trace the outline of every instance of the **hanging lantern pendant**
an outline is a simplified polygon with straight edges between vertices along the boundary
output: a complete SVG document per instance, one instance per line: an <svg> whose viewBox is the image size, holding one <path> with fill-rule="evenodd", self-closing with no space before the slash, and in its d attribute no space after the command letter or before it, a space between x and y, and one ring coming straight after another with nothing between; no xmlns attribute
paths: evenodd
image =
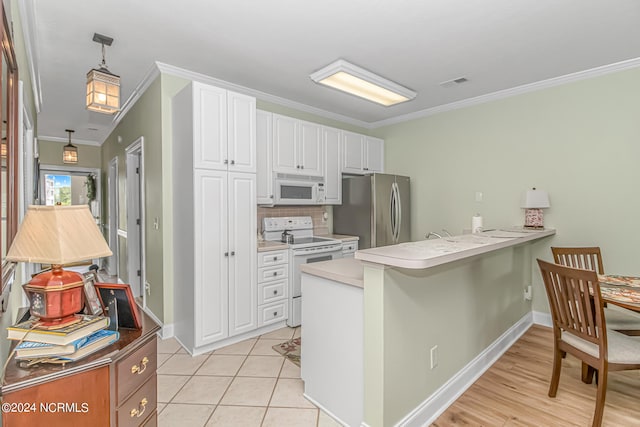
<svg viewBox="0 0 640 427"><path fill-rule="evenodd" d="M71 135L75 130L66 129L65 131L69 133L69 140L68 144L63 147L63 163L68 164L76 164L78 161L78 151L76 146L71 143Z"/></svg>
<svg viewBox="0 0 640 427"><path fill-rule="evenodd" d="M107 114L114 114L120 110L120 77L110 72L106 64L105 57L105 45L109 46L114 42L112 38L95 33L92 41L99 42L102 46L102 61L98 66L100 68L90 70L87 74L87 82L86 105L89 110Z"/></svg>

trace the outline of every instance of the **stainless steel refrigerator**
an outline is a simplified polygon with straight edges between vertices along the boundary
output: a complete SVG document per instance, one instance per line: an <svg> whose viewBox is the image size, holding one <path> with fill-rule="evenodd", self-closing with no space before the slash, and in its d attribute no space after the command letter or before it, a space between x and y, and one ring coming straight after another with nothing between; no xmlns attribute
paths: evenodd
<svg viewBox="0 0 640 427"><path fill-rule="evenodd" d="M386 174L373 174L364 176L344 176L342 182L342 205L333 206L333 224L335 234L359 235L358 249L385 246L410 241L410 177Z"/></svg>

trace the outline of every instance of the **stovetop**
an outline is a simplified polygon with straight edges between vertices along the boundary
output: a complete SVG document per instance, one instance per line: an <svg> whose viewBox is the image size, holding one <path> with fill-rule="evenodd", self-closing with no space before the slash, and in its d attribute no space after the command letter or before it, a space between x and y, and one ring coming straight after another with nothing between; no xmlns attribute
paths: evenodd
<svg viewBox="0 0 640 427"><path fill-rule="evenodd" d="M294 243L291 245L297 245L313 243L325 243L334 241L336 239L334 239L319 237L311 236L313 237L294 238Z"/></svg>

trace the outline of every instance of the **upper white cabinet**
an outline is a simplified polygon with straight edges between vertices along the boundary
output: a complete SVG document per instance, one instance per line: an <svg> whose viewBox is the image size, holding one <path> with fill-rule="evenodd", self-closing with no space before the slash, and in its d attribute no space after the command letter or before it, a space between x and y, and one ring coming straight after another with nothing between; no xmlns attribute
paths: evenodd
<svg viewBox="0 0 640 427"><path fill-rule="evenodd" d="M325 204L341 204L342 182L342 165L341 132L339 129L328 127L322 127L322 134L324 146L324 167L325 189Z"/></svg>
<svg viewBox="0 0 640 427"><path fill-rule="evenodd" d="M257 164L257 203L270 205L274 203L272 157L272 113L260 110L257 110L256 117L256 142Z"/></svg>
<svg viewBox="0 0 640 427"><path fill-rule="evenodd" d="M321 130L321 126L273 113L272 119L273 131L272 146L273 172L319 176L323 176L323 148Z"/></svg>
<svg viewBox="0 0 640 427"><path fill-rule="evenodd" d="M343 161L342 172L355 174L380 173L384 172L384 140L346 131L342 131L343 153Z"/></svg>
<svg viewBox="0 0 640 427"><path fill-rule="evenodd" d="M174 97L174 114L181 115L193 121L191 135L184 135L185 141L174 141L175 144L193 144L193 167L203 169L210 169L237 172L256 173L256 107L255 98L196 82L192 82L189 86Z"/></svg>

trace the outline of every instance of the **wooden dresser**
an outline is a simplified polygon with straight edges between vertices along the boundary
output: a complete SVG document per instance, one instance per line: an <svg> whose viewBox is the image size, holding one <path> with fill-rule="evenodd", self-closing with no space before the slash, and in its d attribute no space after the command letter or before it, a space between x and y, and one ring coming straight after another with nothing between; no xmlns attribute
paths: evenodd
<svg viewBox="0 0 640 427"><path fill-rule="evenodd" d="M157 426L157 337L156 332L161 328L147 315L141 311L142 330L119 329L120 339L115 343L77 362L62 365L46 365L30 368L20 368L14 360L9 361L1 388L2 400L2 419L4 427L37 426L55 427L84 426Z"/></svg>

